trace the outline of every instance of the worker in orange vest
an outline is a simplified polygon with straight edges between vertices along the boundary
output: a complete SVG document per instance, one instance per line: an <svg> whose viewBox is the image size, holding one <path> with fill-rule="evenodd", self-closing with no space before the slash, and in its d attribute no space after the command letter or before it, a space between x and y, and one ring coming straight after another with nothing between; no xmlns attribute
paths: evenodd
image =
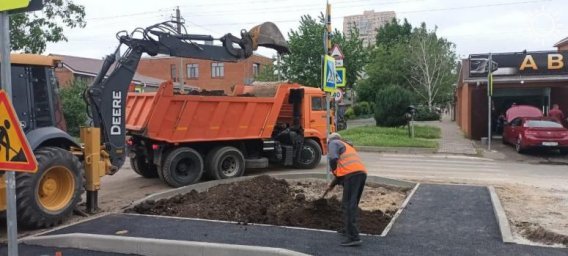
<svg viewBox="0 0 568 256"><path fill-rule="evenodd" d="M359 236L359 230L357 226L357 221L358 207L365 184L367 176L367 171L355 149L350 144L343 141L338 133L331 133L328 138L328 161L330 169L334 176L333 180L329 185L323 197L332 190L338 183L343 186L342 204L344 219L344 228L338 232L346 237L346 240L341 243L342 246L359 246L362 242Z"/></svg>

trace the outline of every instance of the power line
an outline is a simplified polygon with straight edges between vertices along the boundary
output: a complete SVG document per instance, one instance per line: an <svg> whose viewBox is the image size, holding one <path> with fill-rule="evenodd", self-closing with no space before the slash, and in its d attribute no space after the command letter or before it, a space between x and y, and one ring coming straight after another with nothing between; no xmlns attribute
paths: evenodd
<svg viewBox="0 0 568 256"><path fill-rule="evenodd" d="M531 4L532 3L547 2L554 1L552 0L530 0L532 1L514 2L510 2L490 4L476 5L464 6L458 7L438 8L417 10L403 11L396 11L400 14L409 13L415 13L434 12L454 10L460 10L481 8L488 7L497 7L513 5ZM255 24L259 22L240 22L238 23L234 22L226 23L222 23L202 24L205 26L214 26L237 25L246 25ZM286 23L293 22L297 22L299 19L286 19L284 20L274 20L271 22ZM350 15L345 15L343 16L335 16L332 18L343 18L347 16L352 16Z"/></svg>
<svg viewBox="0 0 568 256"><path fill-rule="evenodd" d="M228 14L235 15L247 15L259 13L265 13L269 11L276 11L279 13L283 13L299 11L305 10L311 8L317 8L319 9L323 6L320 4L307 4L305 5L276 6L271 7L253 8L255 9L250 8L245 12L238 13L232 10L228 10L218 11L213 10L204 12L199 12L191 15L192 17L213 16ZM346 8L353 8L373 6L382 5L392 5L412 2L423 1L425 0L408 0L403 2L399 1L390 1L380 2L374 1L365 4L355 5L353 1L337 1L334 3L334 7L345 9Z"/></svg>

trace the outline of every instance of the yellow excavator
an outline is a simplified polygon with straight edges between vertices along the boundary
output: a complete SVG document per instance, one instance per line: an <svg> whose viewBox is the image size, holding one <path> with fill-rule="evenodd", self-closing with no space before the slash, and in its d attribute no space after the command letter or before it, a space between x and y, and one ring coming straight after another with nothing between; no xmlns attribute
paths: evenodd
<svg viewBox="0 0 568 256"><path fill-rule="evenodd" d="M98 208L98 193L101 177L114 174L121 168L127 157L125 122L125 109L128 90L139 61L143 54L154 56L159 54L172 56L219 61L234 62L250 57L259 46L275 49L280 55L289 52L287 44L279 29L273 23L267 22L254 27L250 31L242 30L239 38L228 33L220 38L204 35L177 33L175 22L163 22L144 28L139 28L130 33L122 31L116 34L120 43L116 51L106 57L103 66L93 82L83 94L88 107L87 112L91 120L89 125L81 128L81 139L80 143L67 133L62 112L62 106L58 96L58 87L54 69L60 64L60 60L54 57L24 54L15 54L11 55L12 68L12 101L22 127L37 159L38 165L37 173L16 173L16 185L18 224L30 228L41 228L57 225L68 217L81 200L83 192L86 191L86 200L87 212L96 212ZM4 174L0 171L0 211L6 210L6 191ZM220 41L221 45L206 44L205 41ZM127 50L119 54L121 46L126 46Z"/></svg>

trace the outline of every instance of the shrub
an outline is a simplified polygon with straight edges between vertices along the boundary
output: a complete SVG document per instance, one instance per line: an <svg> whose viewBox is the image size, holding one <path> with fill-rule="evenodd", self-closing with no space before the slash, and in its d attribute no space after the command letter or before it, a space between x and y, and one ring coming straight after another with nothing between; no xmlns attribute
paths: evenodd
<svg viewBox="0 0 568 256"><path fill-rule="evenodd" d="M353 108L354 111L356 116L360 116L367 115L372 113L370 106L371 105L367 102L363 101L354 105Z"/></svg>
<svg viewBox="0 0 568 256"><path fill-rule="evenodd" d="M414 118L415 121L436 121L440 119L440 114L434 110L430 110L429 108L425 107L419 107Z"/></svg>
<svg viewBox="0 0 568 256"><path fill-rule="evenodd" d="M88 118L86 110L86 104L83 98L83 92L87 87L87 83L80 80L76 80L68 86L61 89L60 94L61 103L63 108L63 113L66 123L68 133L73 136L78 137L79 135L80 126L84 126Z"/></svg>
<svg viewBox="0 0 568 256"><path fill-rule="evenodd" d="M404 116L406 110L409 105L411 105L413 94L409 91L399 86L393 85L381 90L377 92L375 114L374 116L376 121L377 126L395 127L405 125L407 122Z"/></svg>
<svg viewBox="0 0 568 256"><path fill-rule="evenodd" d="M356 118L356 116L353 108L351 107L347 108L347 109L344 114L345 119L348 120Z"/></svg>

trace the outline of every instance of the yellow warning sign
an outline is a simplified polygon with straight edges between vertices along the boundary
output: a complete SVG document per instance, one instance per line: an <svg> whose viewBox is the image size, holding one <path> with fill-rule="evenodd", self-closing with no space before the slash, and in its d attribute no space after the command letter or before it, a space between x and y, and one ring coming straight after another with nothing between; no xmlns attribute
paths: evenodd
<svg viewBox="0 0 568 256"><path fill-rule="evenodd" d="M30 4L30 0L3 0L1 1L0 2L0 11L6 11L10 10L19 9L26 7Z"/></svg>
<svg viewBox="0 0 568 256"><path fill-rule="evenodd" d="M0 170L8 171L31 172L37 172L37 162L28 143L12 105L4 91L0 90Z"/></svg>

